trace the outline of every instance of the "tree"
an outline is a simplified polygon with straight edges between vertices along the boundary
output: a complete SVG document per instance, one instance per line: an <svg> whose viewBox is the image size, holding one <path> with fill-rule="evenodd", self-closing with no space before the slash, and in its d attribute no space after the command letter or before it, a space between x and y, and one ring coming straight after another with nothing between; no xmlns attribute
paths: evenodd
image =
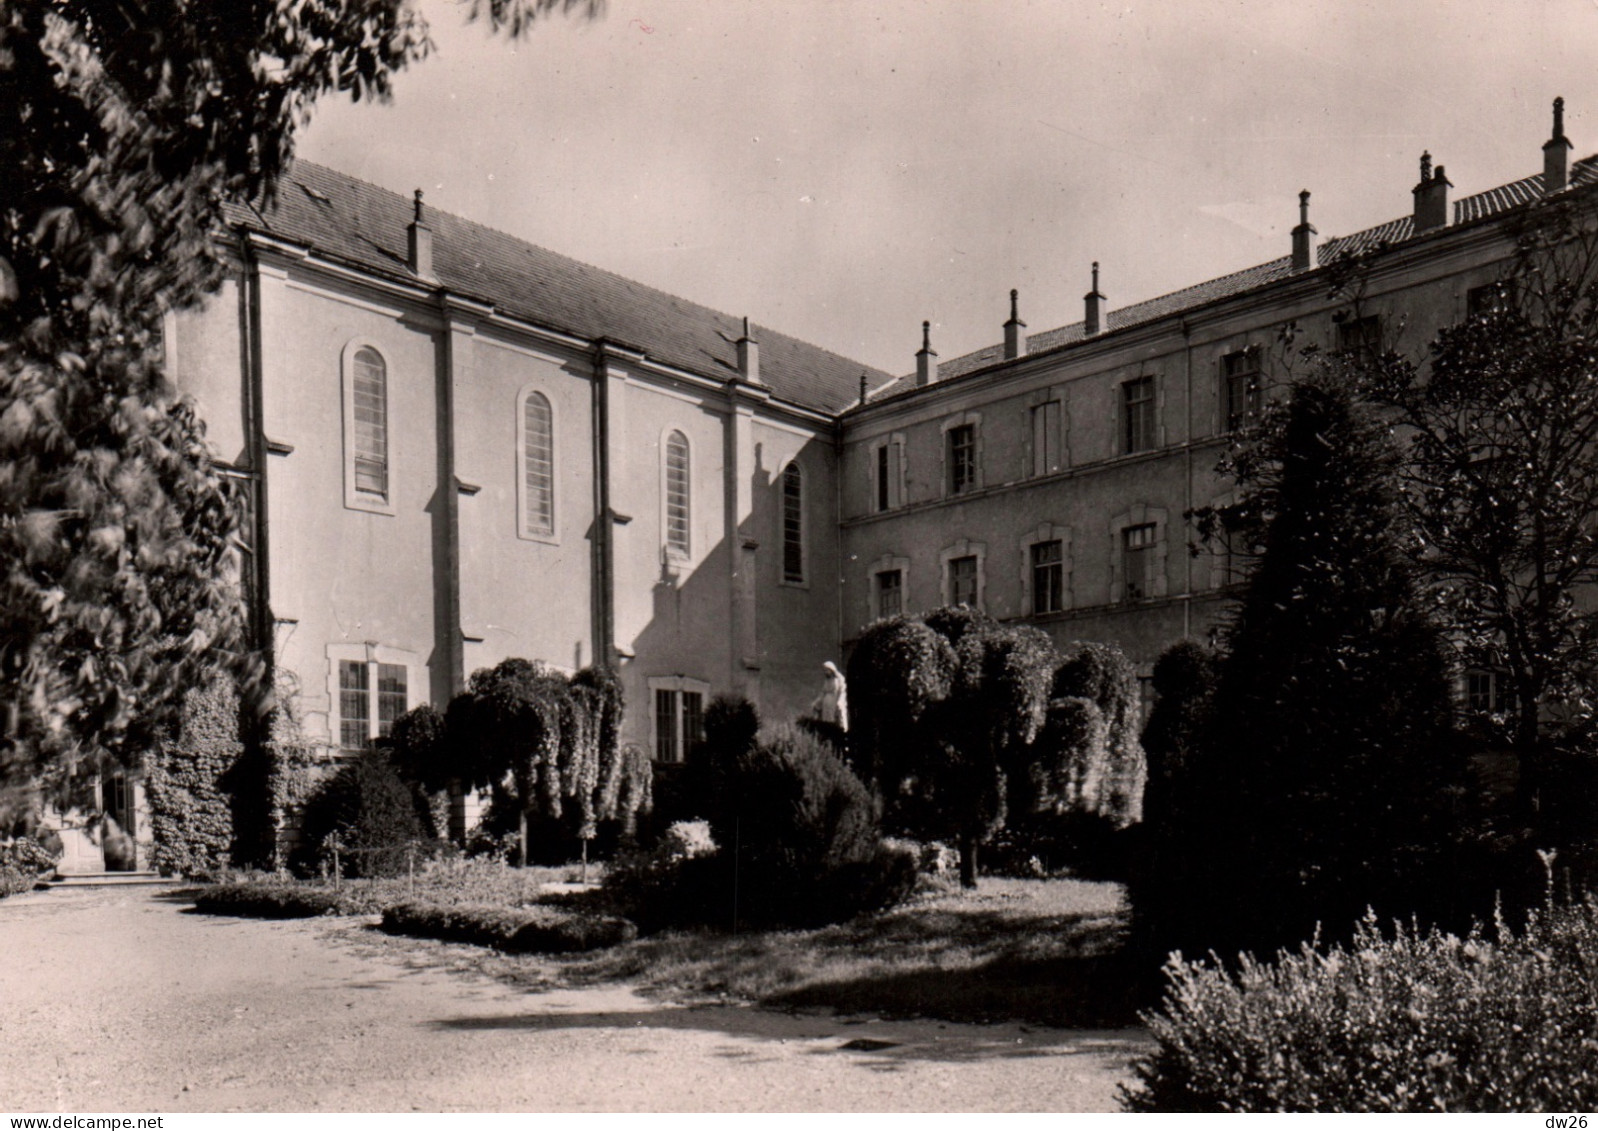
<svg viewBox="0 0 1598 1131"><path fill-rule="evenodd" d="M427 24L407 0L375 0L360 4L247 0L202 5L168 0L130 6L94 0L16 0L0 10L0 298L0 787L36 781L69 795L96 767L86 751L127 764L152 741L188 689L221 662L233 667L259 699L271 681L246 659L247 638L232 560L240 500L206 454L202 424L164 380L159 329L162 313L196 303L221 277L213 239L227 197L269 200L316 98L331 92L386 99L393 74L428 52ZM548 11L595 7L599 0L474 0L469 13L515 36Z"/></svg>
<svg viewBox="0 0 1598 1131"><path fill-rule="evenodd" d="M1321 370L1296 383L1286 406L1273 412L1234 462L1248 496L1239 508L1254 519L1260 555L1225 637L1226 648L1200 749L1181 750L1193 839L1185 847L1186 882L1166 888L1181 905L1162 910L1174 943L1210 948L1269 948L1307 938L1319 922L1332 932L1345 930L1370 903L1385 913L1425 912L1450 847L1449 809L1459 770L1452 759L1452 702L1445 648L1406 547L1398 495L1399 455L1384 421L1333 372Z"/></svg>
<svg viewBox="0 0 1598 1131"><path fill-rule="evenodd" d="M1436 336L1426 366L1389 354L1359 374L1371 399L1393 410L1404 444L1405 517L1418 533L1421 562L1467 666L1496 673L1510 692L1489 705L1496 737L1520 756L1524 796L1533 803L1548 781L1550 753L1559 742L1548 726L1559 715L1567 727L1593 716L1591 689L1598 670L1598 615L1580 595L1598 576L1598 319L1598 239L1587 207L1556 201L1530 210L1515 230L1516 250L1497 283L1476 293L1470 316Z"/></svg>
<svg viewBox="0 0 1598 1131"><path fill-rule="evenodd" d="M962 885L976 885L978 848L1005 825L1009 813L1099 811L1099 788L1083 789L1087 777L1098 783L1124 711L1094 701L1106 688L1084 674L1099 669L1078 654L1063 662L1047 635L1032 627L1002 625L981 613L964 607L934 611L921 620L901 617L879 622L866 631L849 659L849 682L852 709L851 754L860 773L883 793L891 821L922 836L952 838L960 847ZM1135 775L1141 775L1141 751L1137 750Z"/></svg>

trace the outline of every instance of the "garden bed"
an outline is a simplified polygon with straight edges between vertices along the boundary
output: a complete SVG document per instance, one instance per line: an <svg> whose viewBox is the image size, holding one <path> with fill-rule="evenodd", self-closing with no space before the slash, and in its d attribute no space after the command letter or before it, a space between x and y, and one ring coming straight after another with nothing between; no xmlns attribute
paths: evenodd
<svg viewBox="0 0 1598 1131"><path fill-rule="evenodd" d="M411 901L384 909L381 928L390 933L488 946L511 953L565 953L606 948L636 939L638 927L624 918L543 905L520 908L478 905L444 905Z"/></svg>

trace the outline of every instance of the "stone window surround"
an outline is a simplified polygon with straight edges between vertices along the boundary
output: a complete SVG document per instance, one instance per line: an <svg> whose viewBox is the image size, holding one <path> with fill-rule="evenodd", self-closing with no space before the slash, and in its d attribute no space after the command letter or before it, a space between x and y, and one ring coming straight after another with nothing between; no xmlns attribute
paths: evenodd
<svg viewBox="0 0 1598 1131"><path fill-rule="evenodd" d="M660 747L659 740L658 713L656 709L656 693L660 691L672 692L677 694L676 716L678 732L676 736L678 756L674 764L685 763L688 754L686 738L682 731L685 714L682 708L681 693L698 693L701 697L701 711L709 705L711 684L706 681L678 675L648 677L646 682L648 693L647 706L650 722L649 749L651 758L656 759Z"/></svg>
<svg viewBox="0 0 1598 1131"><path fill-rule="evenodd" d="M692 562L695 542L693 524L694 517L693 492L696 479L693 469L694 445L685 432L674 424L668 424L661 430L658 448L659 478L659 532L662 560L667 574L674 576L678 567ZM669 512L670 479L669 462L669 445L673 435L680 437L687 451L686 550L671 544Z"/></svg>
<svg viewBox="0 0 1598 1131"><path fill-rule="evenodd" d="M877 581L878 576L882 573L896 570L900 572L901 612L907 614L911 612L909 597L910 567L910 558L889 554L885 554L872 562L868 568L868 596L869 621L881 620L882 614L879 603L880 596Z"/></svg>
<svg viewBox="0 0 1598 1131"><path fill-rule="evenodd" d="M1038 478L1063 471L1072 466L1070 438L1071 424L1067 403L1065 386L1057 386L1033 391L1029 396L1026 405L1026 424L1023 435L1020 479ZM1034 440L1033 413L1035 409L1049 402L1059 403L1059 467L1051 471L1034 473Z"/></svg>
<svg viewBox="0 0 1598 1131"><path fill-rule="evenodd" d="M973 541L968 538L962 538L957 542L943 548L939 553L940 569L941 603L946 606L951 604L952 594L951 562L957 558L972 557L976 558L976 574L977 590L975 607L980 610L986 610L986 577L985 562L987 550L986 543Z"/></svg>
<svg viewBox="0 0 1598 1131"><path fill-rule="evenodd" d="M779 549L778 574L779 584L791 588L808 589L811 569L810 528L807 511L809 488L809 477L797 456L784 463L776 479L777 493L776 519L777 525L775 544ZM786 509L787 505L786 482L790 469L797 473L799 489L799 555L800 563L799 578L788 577L786 557L787 549Z"/></svg>
<svg viewBox="0 0 1598 1131"><path fill-rule="evenodd" d="M907 447L904 433L896 431L877 438L870 443L867 476L870 491L866 513L883 513L903 507L908 500L907 487ZM896 445L899 453L897 482L889 484L887 508L878 508L879 491L878 470L880 457L878 453L890 445Z"/></svg>
<svg viewBox="0 0 1598 1131"><path fill-rule="evenodd" d="M1161 373L1152 369L1147 371L1140 371L1116 381L1114 389L1116 433L1114 451L1117 456L1135 455L1163 449L1167 444L1166 415L1166 383ZM1129 384L1146 378L1152 382L1154 423L1152 441L1149 447L1132 450L1127 448L1127 417L1126 388Z"/></svg>
<svg viewBox="0 0 1598 1131"><path fill-rule="evenodd" d="M340 699L339 668L342 661L362 662L372 666L380 664L398 665L406 669L407 710L418 705L417 688L426 680L427 672L420 653L371 642L328 644L325 651L327 662L326 686L329 728L327 739L329 749L336 754L340 748L340 726L339 709ZM370 680L373 703L369 716L374 735L378 719L376 706L377 680Z"/></svg>
<svg viewBox="0 0 1598 1131"><path fill-rule="evenodd" d="M558 503L558 415L552 400L538 385L528 384L519 389L516 398L516 482L517 534L520 539L559 545L560 509ZM527 439L526 434L526 405L533 396L541 397L548 409L550 421L551 497L551 529L547 532L539 531L527 523L526 472Z"/></svg>
<svg viewBox="0 0 1598 1131"><path fill-rule="evenodd" d="M358 336L348 340L341 351L340 362L343 425L342 430L343 498L345 509L392 516L396 513L394 502L399 464L392 407L393 372L387 355L374 339ZM371 492L357 490L355 484L355 414L354 361L356 354L364 349L370 349L382 360L384 367L384 401L387 491L382 497Z"/></svg>
<svg viewBox="0 0 1598 1131"><path fill-rule="evenodd" d="M940 425L940 491L943 498L956 498L981 491L986 484L983 470L985 446L981 424L982 414L976 411L966 411L945 419ZM972 478L966 488L957 494L951 490L951 469L949 461L949 434L951 430L966 425L972 426L973 439Z"/></svg>
<svg viewBox="0 0 1598 1131"><path fill-rule="evenodd" d="M1152 524L1156 529L1153 549L1154 575L1152 580L1150 599L1162 598L1169 595L1167 510L1140 503L1112 518L1109 523L1111 562L1110 604L1126 603L1126 583L1124 559L1124 531L1130 527Z"/></svg>

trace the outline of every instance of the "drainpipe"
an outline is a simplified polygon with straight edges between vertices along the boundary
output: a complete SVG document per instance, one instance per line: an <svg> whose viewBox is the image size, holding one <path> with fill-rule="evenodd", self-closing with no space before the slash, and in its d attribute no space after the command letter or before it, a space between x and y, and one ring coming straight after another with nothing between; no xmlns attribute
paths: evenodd
<svg viewBox="0 0 1598 1131"><path fill-rule="evenodd" d="M242 392L249 479L253 486L252 515L253 522L251 559L253 598L248 612L251 646L262 654L268 680L272 677L274 665L270 589L269 520L266 444L263 403L263 351L260 328L261 316L258 262L247 232L239 229L239 252L243 264L239 308L241 339L241 360L244 372Z"/></svg>
<svg viewBox="0 0 1598 1131"><path fill-rule="evenodd" d="M1191 328L1184 318L1181 324L1184 341L1183 357L1184 361L1186 396L1185 490L1186 504L1183 530L1186 534L1188 520L1185 516L1194 510L1193 480L1193 446L1194 442L1193 421L1193 401L1194 397L1192 357ZM1192 633L1192 611L1194 599L1194 556L1184 548L1186 578L1185 583L1186 598L1183 603L1183 638L1190 638Z"/></svg>
<svg viewBox="0 0 1598 1131"><path fill-rule="evenodd" d="M591 538L593 663L597 667L613 671L616 665L614 600L613 515L611 507L609 446L610 440L609 401L608 344L603 338L594 344L593 357L594 377L592 395L593 501L594 519Z"/></svg>

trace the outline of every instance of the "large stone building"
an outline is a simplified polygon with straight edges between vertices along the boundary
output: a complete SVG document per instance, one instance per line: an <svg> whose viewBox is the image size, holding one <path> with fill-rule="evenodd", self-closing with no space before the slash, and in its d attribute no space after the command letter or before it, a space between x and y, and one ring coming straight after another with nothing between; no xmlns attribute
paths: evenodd
<svg viewBox="0 0 1598 1131"><path fill-rule="evenodd" d="M874 617L962 602L1043 627L1057 638L1114 641L1145 667L1174 639L1206 633L1233 572L1225 556L1193 557L1184 513L1227 496L1214 468L1230 433L1282 372L1281 331L1333 348L1359 348L1379 338L1418 348L1494 282L1512 247L1504 219L1552 192L1598 192L1598 157L1572 164L1557 114L1542 173L1449 203L1445 170L1424 158L1410 213L1363 233L1317 243L1307 197L1281 259L1131 307L1108 311L1095 264L1082 321L1028 336L1013 293L1000 344L941 364L924 338L914 374L895 377L531 245L325 168L298 163L269 212L233 209L231 280L205 309L171 319L168 358L178 384L197 399L218 455L254 488L250 593L258 630L294 682L307 736L331 751L361 748L408 706L445 703L473 670L518 655L572 670L601 658L617 663L629 704L626 736L667 762L683 758L709 695L738 691L775 718L800 714L819 690L822 671ZM1329 285L1337 262L1369 250L1357 320Z"/></svg>

